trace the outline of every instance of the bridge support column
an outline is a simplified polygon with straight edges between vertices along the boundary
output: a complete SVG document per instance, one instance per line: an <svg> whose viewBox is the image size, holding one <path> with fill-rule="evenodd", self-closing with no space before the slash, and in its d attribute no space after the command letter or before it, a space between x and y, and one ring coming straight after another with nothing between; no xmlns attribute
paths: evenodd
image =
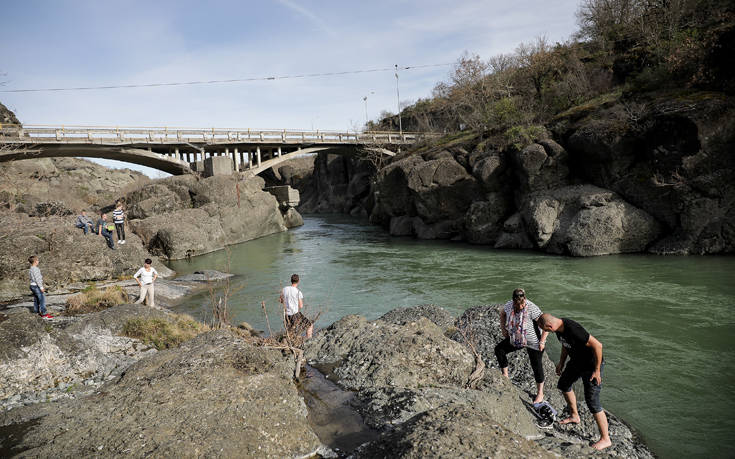
<svg viewBox="0 0 735 459"><path fill-rule="evenodd" d="M175 157L176 159L181 161L183 159L178 148L175 148Z"/></svg>
<svg viewBox="0 0 735 459"><path fill-rule="evenodd" d="M257 166L260 167L261 165L261 152L260 147L259 145L256 149L257 159Z"/></svg>
<svg viewBox="0 0 735 459"><path fill-rule="evenodd" d="M253 168L253 152L248 151L248 168L251 169Z"/></svg>
<svg viewBox="0 0 735 459"><path fill-rule="evenodd" d="M282 150L280 145L278 148L277 155L278 157L282 156Z"/></svg>
<svg viewBox="0 0 735 459"><path fill-rule="evenodd" d="M235 171L239 172L240 170L240 158L238 150L238 148L234 148L234 153L233 157L234 161Z"/></svg>

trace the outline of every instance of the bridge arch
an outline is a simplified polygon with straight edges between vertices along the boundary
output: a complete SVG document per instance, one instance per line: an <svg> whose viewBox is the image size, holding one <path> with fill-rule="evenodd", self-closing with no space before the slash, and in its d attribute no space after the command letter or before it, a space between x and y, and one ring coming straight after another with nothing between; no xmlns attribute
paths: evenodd
<svg viewBox="0 0 735 459"><path fill-rule="evenodd" d="M40 158L73 157L83 157L107 159L126 162L152 168L175 175L181 175L193 172L188 163L170 156L166 156L155 152L140 148L116 146L107 146L103 147L83 145L76 146L68 145L30 145L26 147L9 148L4 151L0 151L0 162L4 162Z"/></svg>

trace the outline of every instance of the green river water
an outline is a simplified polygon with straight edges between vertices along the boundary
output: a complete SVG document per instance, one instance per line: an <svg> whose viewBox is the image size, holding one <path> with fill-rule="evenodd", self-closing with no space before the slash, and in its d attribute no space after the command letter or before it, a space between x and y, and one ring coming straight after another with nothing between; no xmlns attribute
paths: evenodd
<svg viewBox="0 0 735 459"><path fill-rule="evenodd" d="M306 216L304 227L230 247L226 250L170 264L180 275L202 269L226 270L229 256L229 271L236 275L229 303L233 324L244 320L260 330L268 329L261 304L264 300L273 331L280 328L279 292L293 273L299 273L308 316L321 311L317 326L326 326L346 314L359 314L373 320L392 308L429 303L440 305L456 315L474 305L505 302L515 287L525 287L528 297L545 311L577 320L603 343L606 362L605 387L601 395L603 406L635 427L655 454L664 457L734 457L732 441L735 430L735 362L732 330L735 323L735 257L667 257L644 255L625 255L588 258L569 258L522 251L502 251L460 243L392 238L381 229L345 216ZM204 293L189 298L176 309L205 319L210 298ZM550 358L558 358L558 344L551 338Z"/></svg>

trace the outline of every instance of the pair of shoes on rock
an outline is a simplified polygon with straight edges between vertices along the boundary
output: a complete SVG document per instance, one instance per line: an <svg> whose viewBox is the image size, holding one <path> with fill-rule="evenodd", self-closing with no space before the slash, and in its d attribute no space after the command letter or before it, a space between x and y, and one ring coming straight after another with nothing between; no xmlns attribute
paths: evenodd
<svg viewBox="0 0 735 459"><path fill-rule="evenodd" d="M121 244L125 244L126 241L124 240L118 242Z"/></svg>

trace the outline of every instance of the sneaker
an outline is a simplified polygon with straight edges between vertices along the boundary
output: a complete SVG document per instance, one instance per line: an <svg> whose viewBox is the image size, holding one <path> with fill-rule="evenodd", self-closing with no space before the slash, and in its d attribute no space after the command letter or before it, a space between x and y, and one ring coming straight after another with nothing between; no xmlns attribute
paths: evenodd
<svg viewBox="0 0 735 459"><path fill-rule="evenodd" d="M125 244L125 242L127 241L124 240L120 241L120 244Z"/></svg>
<svg viewBox="0 0 735 459"><path fill-rule="evenodd" d="M52 319L53 317L52 315L47 313L48 314L41 315L42 318L48 319Z"/></svg>
<svg viewBox="0 0 735 459"><path fill-rule="evenodd" d="M118 239L117 242L119 245L121 242L121 240Z"/></svg>
<svg viewBox="0 0 735 459"><path fill-rule="evenodd" d="M538 419L535 423L535 424L538 428L545 429L551 429L553 426L554 420L550 418L541 418L543 419Z"/></svg>

